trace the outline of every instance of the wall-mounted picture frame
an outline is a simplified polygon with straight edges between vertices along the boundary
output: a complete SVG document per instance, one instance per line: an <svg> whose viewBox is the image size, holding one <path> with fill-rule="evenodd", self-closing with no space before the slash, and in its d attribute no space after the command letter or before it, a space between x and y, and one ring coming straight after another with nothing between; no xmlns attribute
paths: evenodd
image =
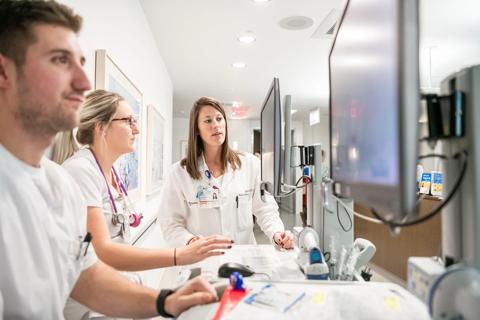
<svg viewBox="0 0 480 320"><path fill-rule="evenodd" d="M105 50L96 50L95 69L95 89L102 89L117 93L122 96L131 107L137 120L137 124L141 134L136 136L135 151L125 155L118 159L114 165L128 192L131 201L135 202L141 199L141 174L140 170L141 152L141 137L143 130L142 125L143 121L143 96L141 92L138 88L108 55Z"/></svg>
<svg viewBox="0 0 480 320"><path fill-rule="evenodd" d="M147 138L147 144L149 147L147 153L147 195L151 195L160 191L163 179L164 167L164 151L165 125L165 121L159 110L154 105L147 105L147 131L148 129Z"/></svg>
<svg viewBox="0 0 480 320"><path fill-rule="evenodd" d="M185 140L181 140L180 143L180 160L186 158L187 154L188 142Z"/></svg>

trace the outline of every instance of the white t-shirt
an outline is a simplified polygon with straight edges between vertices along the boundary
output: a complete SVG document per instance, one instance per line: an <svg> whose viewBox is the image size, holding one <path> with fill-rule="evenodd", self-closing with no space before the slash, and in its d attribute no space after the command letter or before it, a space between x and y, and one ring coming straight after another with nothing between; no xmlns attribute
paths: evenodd
<svg viewBox="0 0 480 320"><path fill-rule="evenodd" d="M97 207L102 209L112 238L115 242L127 243L129 239L119 236L121 228L119 224L115 225L112 223L113 207L108 192L105 179L102 174L92 154L88 149L84 148L77 151L73 156L66 160L62 166L67 170L77 183L85 199L87 207ZM117 212L122 212L127 211L125 207L125 200L118 200L119 194L115 188L110 183L109 187L116 204Z"/></svg>
<svg viewBox="0 0 480 320"><path fill-rule="evenodd" d="M71 177L60 166L45 158L41 160L40 168L33 167L17 159L0 144L0 267L0 290L3 300L3 312L0 317L8 319L62 319L64 305L81 272L94 264L97 259L91 245L87 251L82 243L86 233L86 207L79 189Z"/></svg>

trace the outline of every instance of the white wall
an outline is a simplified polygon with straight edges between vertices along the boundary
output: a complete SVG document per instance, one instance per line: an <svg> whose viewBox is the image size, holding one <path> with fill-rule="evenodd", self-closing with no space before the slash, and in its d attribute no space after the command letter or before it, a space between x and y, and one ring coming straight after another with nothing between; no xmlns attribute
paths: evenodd
<svg viewBox="0 0 480 320"><path fill-rule="evenodd" d="M260 129L260 120L256 119L251 120L229 120L228 124L229 128L229 141L231 146L236 141L238 145L238 151L253 153L253 129Z"/></svg>
<svg viewBox="0 0 480 320"><path fill-rule="evenodd" d="M303 142L305 146L320 143L322 147L325 151L326 161L327 165L329 165L330 153L330 132L329 115L324 113L320 114L320 123L310 126L307 118L303 123Z"/></svg>
<svg viewBox="0 0 480 320"><path fill-rule="evenodd" d="M180 160L181 151L180 150L180 145L181 141L188 141L189 119L187 118L173 117L173 132L172 137L173 141L172 156L172 162L174 163Z"/></svg>
<svg viewBox="0 0 480 320"><path fill-rule="evenodd" d="M155 41L141 6L137 0L124 1L106 0L99 1L89 0L76 1L70 0L61 1L74 9L76 13L82 16L84 21L83 28L80 34L80 43L87 60L85 68L93 86L95 71L95 49L105 49L107 53L118 66L139 89L143 95L143 106L154 105L160 112L165 119L164 160L166 167L171 163L172 155L172 100L173 92L171 80ZM142 121L142 149L146 151L146 121ZM141 160L141 166L146 167L146 160L144 156ZM144 174L142 181L147 182ZM145 115L142 120L147 120Z"/></svg>

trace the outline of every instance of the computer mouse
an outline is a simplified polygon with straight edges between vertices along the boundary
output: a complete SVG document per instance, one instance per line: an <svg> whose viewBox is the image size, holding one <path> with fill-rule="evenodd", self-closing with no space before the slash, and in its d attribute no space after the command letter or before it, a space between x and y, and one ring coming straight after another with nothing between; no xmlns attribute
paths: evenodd
<svg viewBox="0 0 480 320"><path fill-rule="evenodd" d="M219 277L228 278L234 272L238 272L244 277L248 277L254 274L256 272L253 270L248 266L238 263L233 262L229 262L221 265L218 270L218 275Z"/></svg>

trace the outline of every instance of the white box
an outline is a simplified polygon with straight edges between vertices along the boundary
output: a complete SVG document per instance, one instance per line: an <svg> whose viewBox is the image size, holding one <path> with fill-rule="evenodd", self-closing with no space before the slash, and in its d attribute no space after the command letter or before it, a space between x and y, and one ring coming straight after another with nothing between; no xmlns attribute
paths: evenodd
<svg viewBox="0 0 480 320"><path fill-rule="evenodd" d="M443 174L440 172L434 171L432 172L431 183L431 194L435 196L442 196L443 188Z"/></svg>
<svg viewBox="0 0 480 320"><path fill-rule="evenodd" d="M432 179L432 175L429 171L428 173L423 173L421 178L420 185L420 190L419 192L423 194L430 194L431 183Z"/></svg>
<svg viewBox="0 0 480 320"><path fill-rule="evenodd" d="M439 276L445 271L445 267L440 263L438 258L434 257L410 257L408 260L408 267L407 282L408 290L415 295L426 304L428 304L429 292L432 284L438 276Z"/></svg>

